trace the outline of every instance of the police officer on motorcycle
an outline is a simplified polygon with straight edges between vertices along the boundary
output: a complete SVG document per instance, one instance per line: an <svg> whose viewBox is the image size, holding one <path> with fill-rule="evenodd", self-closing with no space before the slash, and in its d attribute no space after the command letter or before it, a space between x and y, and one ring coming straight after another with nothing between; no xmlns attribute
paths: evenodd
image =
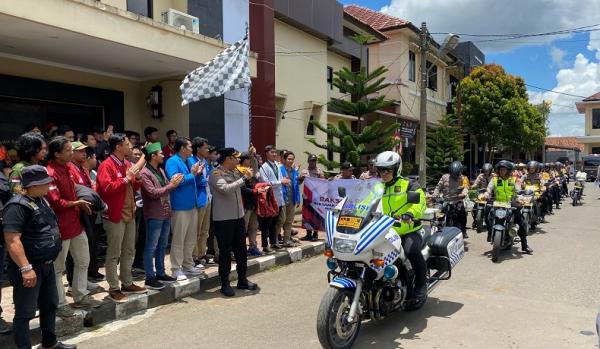
<svg viewBox="0 0 600 349"><path fill-rule="evenodd" d="M513 168L513 164L509 161L505 160L501 160L496 166L497 177L492 180L488 186L486 193L488 197L493 196L495 201L511 203L512 207L518 208L516 209L513 214L514 223L518 225L518 234L521 240L522 252L532 255L533 251L527 244L527 238L521 212L522 206L514 200L516 199L517 193L520 189L520 183L511 176L511 172ZM487 242L491 241L492 226L488 223L488 231ZM492 221L493 210L490 214L489 221Z"/></svg>
<svg viewBox="0 0 600 349"><path fill-rule="evenodd" d="M453 161L449 167L449 174L444 174L440 179L432 195L434 198L441 197L446 201L455 206L457 211L457 220L460 228L465 239L468 238L466 230L467 218L467 213L462 200L466 198L468 194L468 179L462 174L463 166L460 161Z"/></svg>
<svg viewBox="0 0 600 349"><path fill-rule="evenodd" d="M485 163L482 167L482 171L475 180L471 188L473 190L486 190L489 183L493 177L493 165L489 163ZM472 210L473 220L473 229L475 229L477 223L476 220L476 214L477 214L476 210ZM489 210L486 207L484 218L489 214Z"/></svg>
<svg viewBox="0 0 600 349"><path fill-rule="evenodd" d="M542 203L541 218L544 219L548 209L548 205L551 205L551 203L544 194L545 190L544 182L540 175L538 171L538 162L534 161L529 161L527 164L527 174L521 178L521 182L525 187L530 186L535 187L535 192L537 192L536 199Z"/></svg>
<svg viewBox="0 0 600 349"><path fill-rule="evenodd" d="M394 224L393 228L401 237L404 251L412 266L415 276L415 288L413 296L414 305L413 309L417 309L423 306L427 298L427 281L426 277L427 267L421 251L422 243L422 225L420 220L426 208L426 202L425 193L420 187L417 181L407 179L400 176L402 164L401 156L391 151L386 151L379 154L375 160L375 165L385 187L382 204L384 214L397 219L398 223ZM420 202L416 204L408 204L408 191L420 193Z"/></svg>

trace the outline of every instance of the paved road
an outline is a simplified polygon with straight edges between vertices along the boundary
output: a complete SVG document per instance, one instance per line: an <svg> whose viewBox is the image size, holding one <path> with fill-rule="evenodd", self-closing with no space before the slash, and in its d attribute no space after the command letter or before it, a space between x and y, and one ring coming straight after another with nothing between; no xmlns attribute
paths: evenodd
<svg viewBox="0 0 600 349"><path fill-rule="evenodd" d="M383 321L364 324L354 348L595 348L598 342L595 332L595 318L600 305L600 252L600 230L598 226L600 207L598 191L589 185L583 206L573 208L567 204L545 223L539 232L530 237L530 244L536 252L533 256L523 255L515 248L504 256L499 264L493 264L489 257L489 247L483 235L471 234L468 254L454 271L452 280L444 282L433 292L424 309L413 313L398 313ZM232 299L222 299L216 291L210 291L125 321L118 322L74 339L83 348L189 348L320 348L315 330L317 308L326 287L324 259L319 257L257 275L251 278L261 285L260 293L243 293Z"/></svg>

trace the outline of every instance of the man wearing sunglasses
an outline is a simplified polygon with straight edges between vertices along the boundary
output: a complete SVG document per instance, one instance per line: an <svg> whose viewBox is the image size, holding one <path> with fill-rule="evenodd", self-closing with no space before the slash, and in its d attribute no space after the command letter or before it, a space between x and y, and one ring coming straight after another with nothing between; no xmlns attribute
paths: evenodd
<svg viewBox="0 0 600 349"><path fill-rule="evenodd" d="M393 228L401 238L405 253L412 265L415 275L415 287L413 298L415 310L423 306L427 298L427 282L426 277L427 267L421 251L422 237L420 233L422 226L420 220L426 209L426 199L425 194L416 181L407 179L400 176L402 164L400 155L391 151L385 151L377 156L375 160L375 166L385 186L385 191L382 197L383 213L397 220ZM408 191L419 193L420 200L418 204L408 202Z"/></svg>

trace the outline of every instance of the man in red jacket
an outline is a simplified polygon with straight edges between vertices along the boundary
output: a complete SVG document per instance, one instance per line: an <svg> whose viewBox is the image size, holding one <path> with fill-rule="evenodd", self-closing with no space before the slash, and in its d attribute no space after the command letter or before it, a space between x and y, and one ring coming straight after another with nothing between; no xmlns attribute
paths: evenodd
<svg viewBox="0 0 600 349"><path fill-rule="evenodd" d="M106 276L109 286L109 295L115 302L123 302L127 300L127 293L145 293L147 289L133 284L131 269L135 252L135 239L136 229L134 216L136 207L134 193L141 188L140 175L140 168L145 164L141 163L134 166L124 158L131 156L132 146L125 135L117 133L110 136L108 140L111 154L106 160L102 162L98 170L97 181L97 189L98 193L108 207L102 222L107 233L108 246L105 265L106 269ZM117 266L120 262L120 276L117 272ZM119 278L122 282L119 288Z"/></svg>
<svg viewBox="0 0 600 349"><path fill-rule="evenodd" d="M57 216L62 242L62 250L54 263L59 301L59 307L58 314L64 316L72 316L72 311L66 307L65 293L63 283L60 281L65 270L65 262L69 251L73 259L74 268L72 292L76 307L97 307L101 303L91 298L87 289L87 271L90 260L88 240L79 217L80 209L89 214L91 213L90 204L85 201L77 199L74 185L69 174L68 165L73 155L72 146L69 140L63 136L57 136L49 142L48 147L50 160L47 167L48 173L53 179L47 197L51 207Z"/></svg>

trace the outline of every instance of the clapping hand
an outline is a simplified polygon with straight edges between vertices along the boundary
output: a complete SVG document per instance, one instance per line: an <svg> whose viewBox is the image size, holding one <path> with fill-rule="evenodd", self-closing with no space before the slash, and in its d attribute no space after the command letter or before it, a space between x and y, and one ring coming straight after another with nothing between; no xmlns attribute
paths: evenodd
<svg viewBox="0 0 600 349"><path fill-rule="evenodd" d="M182 181L184 177L183 174L179 173L177 173L171 178L170 183L173 187L177 187Z"/></svg>

